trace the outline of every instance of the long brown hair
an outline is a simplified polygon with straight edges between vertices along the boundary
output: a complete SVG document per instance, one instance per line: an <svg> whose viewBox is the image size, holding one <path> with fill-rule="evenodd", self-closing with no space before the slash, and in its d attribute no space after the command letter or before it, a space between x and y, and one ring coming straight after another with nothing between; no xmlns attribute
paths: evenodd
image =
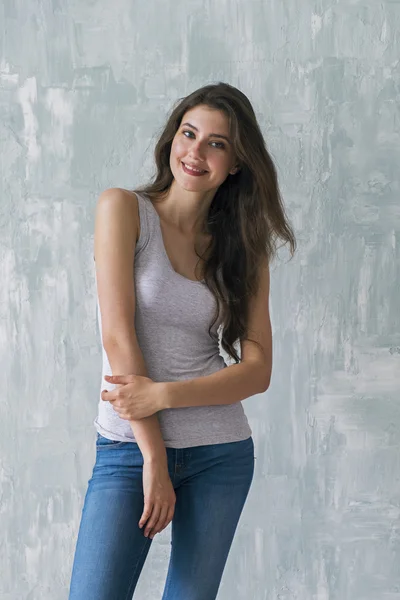
<svg viewBox="0 0 400 600"><path fill-rule="evenodd" d="M247 339L247 321L250 297L256 293L258 288L260 263L266 258L269 264L277 251L278 238L289 244L292 257L296 248L295 236L286 216L278 185L276 168L268 151L250 101L240 90L226 83L220 83L207 85L178 100L175 104L155 147L156 172L151 183L136 189L146 193L151 200L156 200L167 192L173 180L173 175L170 168L170 154L172 142L186 112L199 104L222 111L228 118L234 150L240 170L233 175L229 174L225 181L220 185L212 201L203 231L211 235L211 241L205 254L198 256L204 259L204 281L217 300L217 310L209 329L209 334L218 316L222 315L223 329L221 347L238 363L240 358L234 347L235 341Z"/></svg>

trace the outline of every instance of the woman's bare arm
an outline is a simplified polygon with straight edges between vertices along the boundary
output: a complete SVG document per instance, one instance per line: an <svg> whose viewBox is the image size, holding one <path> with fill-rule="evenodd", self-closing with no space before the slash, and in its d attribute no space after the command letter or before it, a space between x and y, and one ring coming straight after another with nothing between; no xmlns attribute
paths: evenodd
<svg viewBox="0 0 400 600"><path fill-rule="evenodd" d="M113 374L135 374L148 376L142 353L139 347L134 326L135 304L134 271L134 255L138 232L138 220L137 200L128 192L118 188L111 188L104 191L99 197L96 209L95 224L94 247L97 286L101 316L103 344L108 357ZM165 445L162 436L157 414L138 421L129 421L133 432L145 460L167 461Z"/></svg>

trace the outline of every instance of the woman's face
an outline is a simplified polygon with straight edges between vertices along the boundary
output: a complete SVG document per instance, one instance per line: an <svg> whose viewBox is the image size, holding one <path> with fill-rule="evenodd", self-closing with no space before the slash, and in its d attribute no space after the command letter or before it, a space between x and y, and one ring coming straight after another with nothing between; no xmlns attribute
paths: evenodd
<svg viewBox="0 0 400 600"><path fill-rule="evenodd" d="M217 189L224 181L228 175L236 172L233 144L230 138L228 117L221 111L212 109L204 105L198 105L185 113L173 140L170 155L170 167L176 182L186 190L195 191L206 191Z"/></svg>

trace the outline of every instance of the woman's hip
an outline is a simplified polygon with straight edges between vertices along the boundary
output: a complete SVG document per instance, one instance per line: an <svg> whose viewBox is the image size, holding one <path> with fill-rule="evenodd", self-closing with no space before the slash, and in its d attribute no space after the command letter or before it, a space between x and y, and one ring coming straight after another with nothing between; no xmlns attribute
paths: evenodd
<svg viewBox="0 0 400 600"><path fill-rule="evenodd" d="M230 485L245 483L252 479L254 470L254 444L251 436L244 440L219 444L203 445L184 448L166 448L169 474L175 488L184 483L187 478L193 478L200 474L211 484L219 485L223 483ZM96 443L96 458L91 479L89 481L90 486L112 486L126 491L130 490L134 492L142 490L143 456L137 442L128 442L114 441L97 434Z"/></svg>

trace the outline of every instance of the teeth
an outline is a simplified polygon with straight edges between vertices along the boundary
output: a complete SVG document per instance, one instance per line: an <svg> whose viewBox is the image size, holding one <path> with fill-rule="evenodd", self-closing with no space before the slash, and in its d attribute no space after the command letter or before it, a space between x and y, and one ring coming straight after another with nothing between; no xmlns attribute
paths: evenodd
<svg viewBox="0 0 400 600"><path fill-rule="evenodd" d="M202 170L201 170L191 167L188 165L184 163L186 168L189 170L199 173L202 173L206 171Z"/></svg>

